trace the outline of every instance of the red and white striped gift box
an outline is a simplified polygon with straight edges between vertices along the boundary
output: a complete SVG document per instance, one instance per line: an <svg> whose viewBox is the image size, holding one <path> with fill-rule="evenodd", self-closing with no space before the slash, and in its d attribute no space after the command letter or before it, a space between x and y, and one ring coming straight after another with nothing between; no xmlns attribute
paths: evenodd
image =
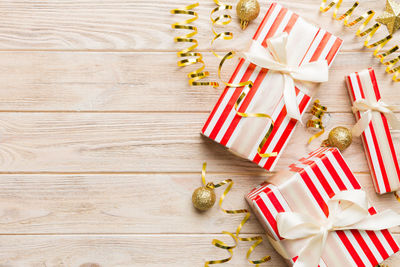
<svg viewBox="0 0 400 267"><path fill-rule="evenodd" d="M385 115L376 111L372 111L372 118L367 128L362 134L362 139L366 156L368 161L376 192L381 194L398 190L400 186L400 171L399 164L389 127L388 122ZM353 73L346 77L347 85L352 102L362 99L366 99L373 102L381 100L381 96L375 74L373 69L371 68L362 71ZM355 112L356 119L360 119L360 112Z"/></svg>
<svg viewBox="0 0 400 267"><path fill-rule="evenodd" d="M321 147L296 163L291 165L289 170L281 172L270 178L268 183L264 183L253 190L247 195L247 199L258 219L267 232L267 236L270 242L274 247L287 261L290 266L296 261L300 247L280 237L277 229L276 218L277 214L284 211L307 212L317 220L328 217L327 201L339 191L361 189L360 185L347 165L339 151L335 148L325 148ZM375 266L399 250L398 245L388 230L374 231L347 230L330 232L320 262L320 266L338 267L347 266ZM371 205L368 212L372 215L377 212Z"/></svg>
<svg viewBox="0 0 400 267"><path fill-rule="evenodd" d="M279 73L258 67L241 58L231 78L229 83L237 83L251 80L255 84L240 104L238 110L244 113L259 112L269 114L274 119L274 128L267 141L261 149L261 153L272 152L278 152L278 157L261 158L257 152L259 145L269 129L271 122L265 118L243 118L236 114L234 105L244 89L243 87L237 88L226 87L202 129L202 134L227 147L238 154L256 163L267 170L272 170L277 162L296 126L297 120L290 118L287 114L283 98L283 80ZM273 2L270 7L254 36L253 40L258 42L267 47L267 39L283 32L288 32L288 48L291 52L287 59L289 65L300 65L304 62L310 62L325 58L330 66L342 44L342 40L322 29L310 24L291 11ZM297 101L299 106L300 113L303 114L311 100L309 84L306 88L300 84L296 84Z"/></svg>

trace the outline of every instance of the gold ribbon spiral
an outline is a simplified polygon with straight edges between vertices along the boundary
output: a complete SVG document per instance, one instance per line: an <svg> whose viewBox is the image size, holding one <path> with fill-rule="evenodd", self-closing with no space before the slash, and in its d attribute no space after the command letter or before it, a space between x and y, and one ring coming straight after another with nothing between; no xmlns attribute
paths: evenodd
<svg viewBox="0 0 400 267"><path fill-rule="evenodd" d="M338 12L343 0L334 1L327 4L327 0L322 0L320 11L324 13L331 9L334 5L333 18L339 21L343 20L344 25L347 27L351 27L357 24L362 23L359 27L356 32L356 36L361 37L367 36L364 42L364 46L367 48L375 48L373 55L379 59L382 64L386 66L386 72L392 74L393 74L393 81L398 82L400 81L400 78L398 78L400 71L400 66L395 66L400 59L400 55L392 59L385 61L388 56L394 53L399 50L399 46L396 45L385 52L379 53L386 45L392 38L392 35L388 35L382 39L371 43L370 42L373 37L377 32L381 25L378 21L372 26L366 29L365 29L370 21L372 20L376 13L373 9L366 12L362 15L351 21L350 22L350 18L354 11L359 5L359 2L354 2L353 6L349 9L343 14L339 16Z"/></svg>
<svg viewBox="0 0 400 267"><path fill-rule="evenodd" d="M224 11L227 10L232 10L232 5L226 4L221 2L217 0L214 0L214 3L218 6L212 10L210 14L210 18L212 23L212 31L214 35L214 36L211 42L211 46L213 47L215 41L219 39L227 40L231 40L233 37L233 33L228 31L218 33L215 29L216 25L220 26L224 26L229 24L232 20L232 18L229 14L223 13L220 15L218 15L214 18L215 13L219 13ZM212 52L217 58L221 59L224 57L219 55L218 55L213 49Z"/></svg>
<svg viewBox="0 0 400 267"><path fill-rule="evenodd" d="M326 107L319 104L319 100L318 99L314 101L311 111L311 114L317 119L312 119L308 120L306 126L307 128L311 127L312 128L321 129L321 131L320 131L311 137L309 138L308 143L309 144L315 139L322 135L324 133L325 129L324 125L323 124L322 119L327 109Z"/></svg>
<svg viewBox="0 0 400 267"><path fill-rule="evenodd" d="M210 81L199 81L209 76L209 71L204 71L205 65L202 54L198 52L194 52L194 50L198 45L198 41L193 38L198 32L197 27L190 24L198 19L198 15L196 11L191 10L199 5L199 3L195 3L182 8L170 10L172 14L180 14L189 15L193 17L180 22L173 23L172 26L173 29L178 29L189 30L190 32L181 36L174 37L174 41L177 43L190 43L190 46L178 52L177 53L178 57L182 59L178 61L178 66L182 67L196 64L200 64L200 67L196 70L193 71L188 74L189 84L195 86L202 86L206 85L209 86L218 87L218 83Z"/></svg>
<svg viewBox="0 0 400 267"><path fill-rule="evenodd" d="M227 210L222 207L223 202L226 196L230 191L234 183L231 179L227 179L221 182L216 184L212 183L207 183L205 178L206 172L206 163L203 163L202 174L202 183L212 189L214 189L222 186L228 184L228 185L221 196L219 200L219 206L222 211L227 214L245 214L245 216L241 222L236 229L235 233L224 231L221 233L228 235L233 239L235 244L231 246L228 245L222 241L217 239L213 239L212 244L217 247L228 251L230 256L227 258L219 260L214 260L206 261L204 266L207 267L213 264L218 264L227 262L232 259L233 253L233 249L237 247L238 241L255 241L251 246L248 251L246 257L249 262L257 267L262 263L266 262L270 260L270 256L266 256L259 260L250 260L250 256L253 251L262 241L262 236L245 237L240 237L241 230L250 217L251 216L250 212L246 209L231 210Z"/></svg>

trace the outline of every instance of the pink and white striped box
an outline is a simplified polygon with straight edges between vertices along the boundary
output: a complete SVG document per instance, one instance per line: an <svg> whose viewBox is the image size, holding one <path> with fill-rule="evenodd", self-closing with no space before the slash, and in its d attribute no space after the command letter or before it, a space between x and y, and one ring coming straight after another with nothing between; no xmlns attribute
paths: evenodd
<svg viewBox="0 0 400 267"><path fill-rule="evenodd" d="M360 185L347 165L339 151L335 148L325 148L321 147L296 163L291 165L289 169L278 173L263 184L251 191L246 197L255 214L267 233L267 237L273 246L285 259L289 265L293 265L297 258L299 247L293 247L290 240L286 240L280 237L277 228L276 219L277 213L288 211L308 213L317 220L328 217L327 201L339 191L361 189ZM339 267L348 266L375 266L399 250L398 245L388 230L374 231L347 230L330 232L320 262L319 266ZM375 214L376 210L370 205L369 214Z"/></svg>
<svg viewBox="0 0 400 267"><path fill-rule="evenodd" d="M366 156L368 161L376 192L381 194L398 190L400 186L400 171L399 164L389 127L388 122L385 115L376 111L372 111L372 118L366 130L362 134L362 139ZM350 97L353 102L361 99L365 99L373 102L381 100L380 92L374 70L370 68L362 71L353 73L346 77L347 85ZM355 112L356 119L359 120L361 115L360 112Z"/></svg>
<svg viewBox="0 0 400 267"><path fill-rule="evenodd" d="M274 127L268 139L262 148L260 153L277 152L279 156L267 158L260 157L257 150L260 144L270 127L271 121L265 118L244 118L237 115L234 107L235 103L243 91L244 87L234 88L226 87L202 129L204 135L225 146L237 154L256 163L263 168L272 171L294 131L297 121L287 116L283 98L283 80L281 74L254 65L242 58L239 62L231 78L229 83L237 83L251 80L255 84L240 104L238 111L247 113L258 112L269 114L274 119ZM291 53L286 60L292 65L300 65L304 62L310 62L325 58L330 66L342 44L342 40L334 36L330 33L307 22L291 11L273 2L270 7L254 36L253 40L258 42L267 48L267 39L283 32L288 32L288 49ZM302 115L311 101L312 92L316 86L308 83L306 87L296 82L297 101Z"/></svg>

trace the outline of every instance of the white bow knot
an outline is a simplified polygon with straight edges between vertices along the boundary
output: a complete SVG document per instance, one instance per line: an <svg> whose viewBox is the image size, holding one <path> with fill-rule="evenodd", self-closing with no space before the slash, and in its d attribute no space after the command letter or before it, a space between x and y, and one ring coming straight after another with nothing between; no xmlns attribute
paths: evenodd
<svg viewBox="0 0 400 267"><path fill-rule="evenodd" d="M294 80L313 82L323 82L328 81L328 64L326 60L319 60L317 61L304 63L300 66L293 66L288 64L287 58L289 53L287 45L288 39L288 34L284 32L276 36L267 40L267 49L257 42L252 42L250 49L244 53L244 57L252 63L260 67L279 72L282 74L284 86L283 94L288 116L297 120L301 121L301 116L296 97Z"/></svg>
<svg viewBox="0 0 400 267"><path fill-rule="evenodd" d="M386 210L380 213L373 215L369 215L368 208L368 202L365 191L360 190L351 190L347 191L342 191L337 194L327 202L329 213L328 218L319 221L307 214L292 212L285 212L277 214L277 225L280 236L289 240L294 240L306 238L308 239L299 253L296 261L293 267L317 267L324 249L325 243L330 232L340 230L347 230L351 229L376 231L377 230L387 229L395 226L400 225L400 216L391 210Z"/></svg>
<svg viewBox="0 0 400 267"><path fill-rule="evenodd" d="M355 101L352 108L353 112L357 112L358 111L363 112L360 117L360 118L357 122L353 127L352 132L354 136L360 136L365 130L368 126L372 118L372 111L380 112L380 113L384 114L387 119L390 126L395 130L400 130L400 123L393 111L395 111L397 107L388 105L381 100L373 102L369 101L365 99L360 99Z"/></svg>

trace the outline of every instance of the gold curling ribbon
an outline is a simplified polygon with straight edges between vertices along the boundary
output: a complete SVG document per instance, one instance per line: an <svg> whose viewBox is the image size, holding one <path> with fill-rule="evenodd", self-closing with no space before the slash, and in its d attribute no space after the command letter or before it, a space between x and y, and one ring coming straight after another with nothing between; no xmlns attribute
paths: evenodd
<svg viewBox="0 0 400 267"><path fill-rule="evenodd" d="M396 190L394 193L394 195L395 197L398 202L400 202L400 197L397 192Z"/></svg>
<svg viewBox="0 0 400 267"><path fill-rule="evenodd" d="M178 52L177 53L178 57L182 59L178 61L178 66L182 67L197 64L201 65L198 69L193 71L188 74L189 84L195 86L210 86L217 87L219 86L217 82L211 82L213 81L206 82L201 80L209 76L209 71L204 71L205 65L202 54L198 52L194 52L194 50L198 45L198 41L193 38L198 32L197 27L189 24L197 20L198 16L197 12L191 10L199 5L199 3L195 3L179 9L175 9L171 10L171 14L180 14L189 15L193 17L180 22L173 23L172 26L173 29L178 29L189 30L190 32L181 36L174 37L174 41L177 43L190 43L190 46Z"/></svg>
<svg viewBox="0 0 400 267"><path fill-rule="evenodd" d="M227 4L223 3L218 0L214 0L214 3L218 6L212 10L210 14L210 18L212 23L212 31L214 36L211 42L211 48L213 46L216 40L220 39L227 40L231 40L233 37L233 33L228 31L224 31L219 33L215 30L215 26L225 26L229 24L232 20L232 18L229 14L223 13L220 15L215 17L215 13L219 13L228 10L232 10L232 5ZM277 152L265 153L261 153L262 148L266 142L272 132L274 126L274 122L271 116L267 114L259 113L247 113L239 112L238 108L241 102L246 96L246 88L244 88L242 93L237 100L234 105L237 115L243 117L250 117L267 118L271 120L271 124L269 129L263 139L260 143L258 147L257 152L260 157L277 157ZM226 60L231 59L235 56L236 53L233 50L222 56L218 54L212 48L212 53L218 58L221 59L218 69L218 79L224 84L229 87L233 88L242 87L247 87L248 92L253 88L253 82L249 80L249 81L242 82L235 84L226 82L222 80L221 73L222 67Z"/></svg>
<svg viewBox="0 0 400 267"><path fill-rule="evenodd" d="M376 13L373 9L366 12L362 15L351 21L350 22L350 18L354 11L359 5L359 2L354 2L353 6L349 9L343 14L339 16L338 12L343 0L334 1L327 4L327 0L322 0L320 11L324 13L331 9L334 5L333 18L339 21L343 20L344 26L351 27L363 21L363 22L359 27L356 32L356 36L361 37L367 36L365 40L363 45L367 48L375 48L373 55L378 58L383 65L387 66L385 71L388 73L393 74L393 81L398 82L400 81L398 77L400 73L400 65L396 66L395 67L396 63L400 61L400 55L392 59L385 61L388 56L399 50L399 46L396 45L385 52L379 53L393 37L390 34L383 38L377 41L370 43L371 40L378 30L381 25L378 21L372 26L367 29L365 29Z"/></svg>
<svg viewBox="0 0 400 267"><path fill-rule="evenodd" d="M214 0L214 3L218 6L212 10L210 14L210 18L212 23L212 31L214 35L214 36L211 42L211 46L213 46L214 42L219 39L227 40L231 40L233 37L233 33L228 31L218 33L215 29L214 25L223 26L227 25L232 21L232 17L228 14L224 13L214 18L214 14L218 12L222 12L226 10L232 10L232 5L227 4L223 3L218 0ZM213 49L212 52L217 58L221 59L224 57L222 56L218 55Z"/></svg>
<svg viewBox="0 0 400 267"><path fill-rule="evenodd" d="M272 131L274 126L274 122L271 116L267 114L261 113L247 113L239 112L238 109L241 102L247 94L245 87L243 91L235 103L234 107L237 114L242 117L250 117L267 118L271 120L271 124L266 134L263 138L258 147L257 150L258 155L263 158L268 157L276 157L278 153L277 152L265 153L261 153L262 148L268 139ZM219 65L218 70L218 79L222 80L221 75L221 70L224 63L227 59L233 58L236 52L231 51L226 54L222 59ZM227 83L229 82L222 81L227 87L238 87L247 86L249 92L253 86L253 82L251 81L242 82L237 84Z"/></svg>
<svg viewBox="0 0 400 267"><path fill-rule="evenodd" d="M212 244L217 247L228 251L230 256L227 258L220 260L214 260L206 261L204 266L207 267L210 265L224 263L230 261L233 255L233 249L237 247L238 241L255 241L251 246L248 251L246 257L249 262L257 267L262 263L269 261L271 257L270 256L266 256L259 260L250 260L251 254L258 245L263 241L261 236L245 237L240 237L240 232L244 225L251 216L250 212L246 209L231 210L227 210L222 207L223 202L225 198L232 188L234 183L231 179L227 179L221 182L216 184L212 183L207 183L205 178L206 172L206 163L203 163L202 174L202 183L213 189L220 187L224 185L228 184L224 191L219 200L219 206L222 211L227 214L245 214L245 216L241 222L238 226L234 234L230 232L226 231L222 231L222 233L230 236L234 241L234 245L230 246L223 242L217 239L213 239Z"/></svg>
<svg viewBox="0 0 400 267"><path fill-rule="evenodd" d="M324 133L325 129L324 125L323 124L322 119L327 109L326 107L319 104L319 100L318 99L314 101L313 106L311 110L311 114L317 119L311 119L307 121L306 128L310 127L322 130L320 131L311 137L309 138L308 143L309 144L315 139L322 135Z"/></svg>

